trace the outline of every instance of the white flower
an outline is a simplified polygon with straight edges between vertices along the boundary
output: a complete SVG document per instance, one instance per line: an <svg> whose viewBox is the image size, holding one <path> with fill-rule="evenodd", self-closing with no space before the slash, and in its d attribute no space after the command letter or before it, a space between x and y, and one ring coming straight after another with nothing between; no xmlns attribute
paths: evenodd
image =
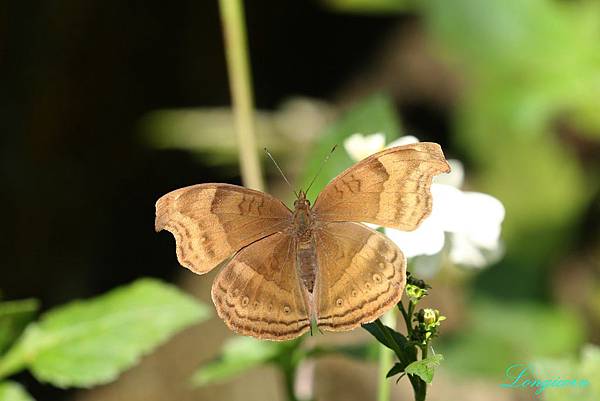
<svg viewBox="0 0 600 401"><path fill-rule="evenodd" d="M433 201L432 212L415 231L407 232L391 229L385 229L387 236L394 241L408 258L422 259L423 265L431 265L432 261L439 263L440 259L438 255L446 246L450 260L456 264L472 267L481 268L497 260L502 253L500 238L501 226L505 213L502 203L497 199L489 195L477 192L460 191L464 177L464 169L459 160L449 160L452 170L449 174L436 176L431 187ZM376 134L369 136L354 134L345 141L344 145L350 156L357 160L384 149L382 142L383 134ZM405 136L389 144L388 147L398 146L418 142L417 137Z"/></svg>
<svg viewBox="0 0 600 401"><path fill-rule="evenodd" d="M377 133L366 136L359 133L356 133L345 139L344 144L345 149L352 159L359 161L385 148L385 135L382 133Z"/></svg>

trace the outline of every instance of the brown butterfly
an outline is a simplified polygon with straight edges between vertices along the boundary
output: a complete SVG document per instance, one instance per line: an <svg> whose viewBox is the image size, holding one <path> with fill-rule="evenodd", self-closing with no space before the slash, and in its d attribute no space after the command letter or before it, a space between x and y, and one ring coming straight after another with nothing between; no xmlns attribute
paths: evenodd
<svg viewBox="0 0 600 401"><path fill-rule="evenodd" d="M199 184L175 190L161 197L156 204L155 230L167 229L175 236L177 257L180 264L201 275L227 260L212 286L212 298L219 315L231 329L239 333L263 339L284 340L295 338L309 330L312 321L325 331L346 331L376 319L400 301L406 281L406 260L398 247L384 235L360 223L366 222L407 231L414 230L431 211L432 203L430 188L433 176L450 170L439 145L432 143L418 143L384 150L361 161L344 171L324 188L312 208L304 192L300 190L292 212L279 200L265 193L229 184Z"/></svg>

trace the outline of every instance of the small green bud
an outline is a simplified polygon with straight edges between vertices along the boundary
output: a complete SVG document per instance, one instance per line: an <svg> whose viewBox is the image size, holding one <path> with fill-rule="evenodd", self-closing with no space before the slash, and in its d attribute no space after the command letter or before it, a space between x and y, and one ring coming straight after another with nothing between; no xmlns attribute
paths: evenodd
<svg viewBox="0 0 600 401"><path fill-rule="evenodd" d="M406 292L410 299L415 302L427 295L427 291L425 288L421 288L415 285L411 284L407 284L406 287Z"/></svg>
<svg viewBox="0 0 600 401"><path fill-rule="evenodd" d="M432 327L436 322L437 321L437 317L439 317L439 311L427 308L427 309L422 310L423 314L422 320L424 324L428 327Z"/></svg>
<svg viewBox="0 0 600 401"><path fill-rule="evenodd" d="M427 309L420 309L416 314L415 320L419 323L416 329L417 334L416 339L424 344L432 337L436 336L438 333L438 328L442 321L446 319L446 317L441 315L439 311L436 309L425 308Z"/></svg>

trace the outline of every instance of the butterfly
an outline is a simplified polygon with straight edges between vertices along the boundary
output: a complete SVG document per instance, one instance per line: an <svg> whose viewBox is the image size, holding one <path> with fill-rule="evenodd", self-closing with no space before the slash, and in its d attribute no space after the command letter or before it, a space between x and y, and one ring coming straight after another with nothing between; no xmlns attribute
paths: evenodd
<svg viewBox="0 0 600 401"><path fill-rule="evenodd" d="M303 190L299 192L292 211L279 199L262 192L224 183L210 183L194 185L169 192L156 202L155 231L166 229L176 238L176 252L179 263L197 274L205 274L221 263L223 267L213 283L211 293L217 312L229 328L241 334L269 340L289 340L311 330L312 324L325 331L346 331L375 320L400 301L406 281L406 260L400 249L383 234L366 226L362 222L409 231L414 230L430 214L432 207L430 187L434 175L451 171L439 144L423 142L383 150L351 166L326 185L312 207Z"/></svg>

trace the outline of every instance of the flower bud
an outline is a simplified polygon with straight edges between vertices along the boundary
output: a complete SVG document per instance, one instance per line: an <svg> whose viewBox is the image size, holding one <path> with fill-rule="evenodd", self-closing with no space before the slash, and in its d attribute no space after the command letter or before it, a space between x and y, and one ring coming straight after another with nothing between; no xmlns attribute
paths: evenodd
<svg viewBox="0 0 600 401"><path fill-rule="evenodd" d="M407 284L406 287L406 292L410 299L415 302L427 295L427 290L425 289L412 284Z"/></svg>

